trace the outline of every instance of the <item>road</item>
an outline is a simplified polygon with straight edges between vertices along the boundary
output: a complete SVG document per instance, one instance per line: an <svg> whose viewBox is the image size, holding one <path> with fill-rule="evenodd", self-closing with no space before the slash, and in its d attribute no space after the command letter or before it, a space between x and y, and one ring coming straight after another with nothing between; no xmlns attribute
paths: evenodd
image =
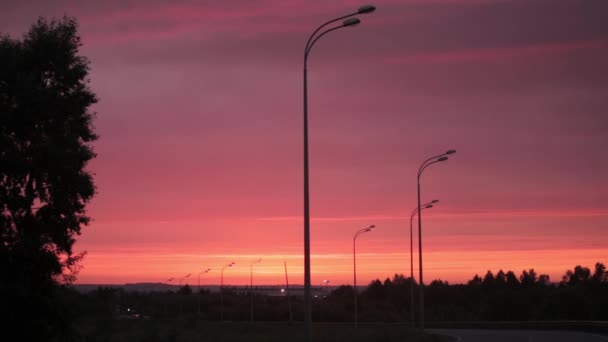
<svg viewBox="0 0 608 342"><path fill-rule="evenodd" d="M434 333L456 337L458 342L608 342L608 336L604 336L595 334L569 331L527 330L488 330L444 329L432 329L431 332Z"/></svg>

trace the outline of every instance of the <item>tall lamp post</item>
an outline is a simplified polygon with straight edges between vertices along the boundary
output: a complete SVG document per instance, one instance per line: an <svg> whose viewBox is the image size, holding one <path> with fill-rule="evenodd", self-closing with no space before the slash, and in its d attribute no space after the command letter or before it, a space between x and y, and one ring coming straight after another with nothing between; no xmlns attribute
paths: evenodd
<svg viewBox="0 0 608 342"><path fill-rule="evenodd" d="M200 314L201 302L200 281L201 273L207 273L212 270L210 268L206 268L208 269L202 270L198 273L198 282L197 286L198 296L198 307L197 312L199 316Z"/></svg>
<svg viewBox="0 0 608 342"><path fill-rule="evenodd" d="M254 303L253 284L253 265L261 262L263 260L261 259L257 259L257 260L251 263L250 266L250 295L251 299L250 312L250 322L253 323L254 321Z"/></svg>
<svg viewBox="0 0 608 342"><path fill-rule="evenodd" d="M284 261L285 278L286 290L286 294L288 303L289 315L289 324L291 324L293 320L292 308L291 304L289 288L288 272L287 271L286 261Z"/></svg>
<svg viewBox="0 0 608 342"><path fill-rule="evenodd" d="M415 208L412 212L410 218L410 278L411 282L410 291L410 302L411 324L413 329L415 326L415 322L414 299L414 285L413 262L413 220L414 216L418 213L418 208ZM437 200L432 200L430 203L423 204L421 210L425 209L432 208L434 204L440 202Z"/></svg>
<svg viewBox="0 0 608 342"><path fill-rule="evenodd" d="M185 279L189 278L191 275L192 274L188 274L183 277L179 279L179 285L178 294L179 294L182 287L182 281ZM179 314L181 317L183 310L183 298L180 298L179 301L180 306L179 307Z"/></svg>
<svg viewBox="0 0 608 342"><path fill-rule="evenodd" d="M359 235L364 233L369 232L376 226L371 224L371 226L358 230L355 234L353 238L353 274L354 288L353 286L354 294L354 317L355 329L358 325L358 292L357 288L356 265L356 240Z"/></svg>
<svg viewBox="0 0 608 342"><path fill-rule="evenodd" d="M304 52L303 93L303 106L304 166L304 268L304 280L305 284L304 293L304 315L305 341L312 342L312 308L311 285L310 262L310 224L309 201L309 164L308 141L308 100L307 77L307 62L310 51L317 40L326 34L344 27L353 26L359 24L360 20L352 17L359 14L366 14L374 11L375 7L370 5L366 5L358 8L355 12L330 20L323 24L313 31L306 44ZM321 32L320 31L329 25L341 21L343 23L328 28Z"/></svg>
<svg viewBox="0 0 608 342"><path fill-rule="evenodd" d="M167 279L167 284L168 282L169 286L173 286L171 284L172 281L173 283L174 277L170 277L172 278ZM166 308L166 303L164 303L163 306L163 311L166 315L168 313L167 306ZM169 292L171 291L169 288Z"/></svg>
<svg viewBox="0 0 608 342"><path fill-rule="evenodd" d="M221 276L220 295L220 321L223 322L223 315L224 311L223 306L223 273L226 267L231 267L236 263L234 262L230 262L230 263L222 267L221 272Z"/></svg>
<svg viewBox="0 0 608 342"><path fill-rule="evenodd" d="M191 275L192 274L188 274L183 277L179 279L179 285L181 289L182 281L185 279L189 278Z"/></svg>
<svg viewBox="0 0 608 342"><path fill-rule="evenodd" d="M418 221L419 264L419 288L420 286L419 294L420 298L419 302L420 310L420 326L421 330L424 330L424 296L423 291L424 287L423 278L422 241L422 234L421 203L421 194L420 179L423 172L430 165L448 160L448 155L456 153L456 150L449 150L444 153L432 157L424 161L419 168L417 176Z"/></svg>

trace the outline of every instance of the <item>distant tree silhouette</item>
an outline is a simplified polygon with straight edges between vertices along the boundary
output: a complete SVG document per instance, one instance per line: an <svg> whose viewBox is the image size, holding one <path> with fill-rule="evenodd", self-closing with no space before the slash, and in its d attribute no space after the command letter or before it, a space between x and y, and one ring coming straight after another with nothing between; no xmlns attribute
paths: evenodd
<svg viewBox="0 0 608 342"><path fill-rule="evenodd" d="M476 274L472 280L468 281L468 285L472 287L481 287L483 283L482 279Z"/></svg>
<svg viewBox="0 0 608 342"><path fill-rule="evenodd" d="M606 268L603 264L599 262L595 264L595 268L594 273L592 276L592 281L595 283L603 283L608 282L608 273L606 272Z"/></svg>
<svg viewBox="0 0 608 342"><path fill-rule="evenodd" d="M549 275L543 274L541 274L538 278L537 284L542 287L547 286L548 286L551 284Z"/></svg>
<svg viewBox="0 0 608 342"><path fill-rule="evenodd" d="M92 124L94 115L88 108L98 100L86 84L90 62L79 54L80 40L75 19L65 17L60 21L39 19L20 41L0 34L0 238L0 268L1 318L17 335L3 330L3 336L19 336L20 340L44 341L69 340L69 323L66 312L55 302L59 285L74 281L82 254L73 254L72 247L83 226L90 222L84 208L95 192L92 176L86 169L87 162L96 157L89 143L96 139Z"/></svg>
<svg viewBox="0 0 608 342"><path fill-rule="evenodd" d="M440 279L435 279L430 283L429 287L433 287L438 288L445 287L449 286L449 283L447 281L443 281Z"/></svg>
<svg viewBox="0 0 608 342"><path fill-rule="evenodd" d="M495 283L497 287L502 288L507 284L506 274L504 273L502 269L496 274L495 281Z"/></svg>
<svg viewBox="0 0 608 342"><path fill-rule="evenodd" d="M530 269L529 271L523 270L521 275L520 278L521 286L525 288L529 288L534 287L537 285L537 280L538 282L536 271L535 273L534 269Z"/></svg>
<svg viewBox="0 0 608 342"><path fill-rule="evenodd" d="M575 271L568 270L562 278L563 282L567 283L569 285L585 284L589 282L591 273L589 268L577 265L574 270Z"/></svg>
<svg viewBox="0 0 608 342"><path fill-rule="evenodd" d="M366 293L369 298L375 300L384 299L386 296L386 292L381 281L378 279L376 279L369 284L366 290Z"/></svg>
<svg viewBox="0 0 608 342"><path fill-rule="evenodd" d="M493 274L489 269L484 277L482 285L484 289L490 289L494 287L495 285L495 279Z"/></svg>
<svg viewBox="0 0 608 342"><path fill-rule="evenodd" d="M520 281L519 280L513 271L508 271L506 274L505 279L506 277L506 284L507 288L511 288L512 289L516 288L520 285Z"/></svg>
<svg viewBox="0 0 608 342"><path fill-rule="evenodd" d="M191 287L187 284L183 286L177 291L178 294L183 295L189 295L193 293Z"/></svg>

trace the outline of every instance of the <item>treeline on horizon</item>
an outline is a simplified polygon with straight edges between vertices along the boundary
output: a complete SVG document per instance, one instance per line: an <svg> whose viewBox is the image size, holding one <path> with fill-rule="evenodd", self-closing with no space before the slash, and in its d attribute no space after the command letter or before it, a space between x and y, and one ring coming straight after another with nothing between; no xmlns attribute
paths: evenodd
<svg viewBox="0 0 608 342"><path fill-rule="evenodd" d="M608 274L603 264L598 262L593 270L579 265L566 272L560 282L551 283L548 276L536 273L534 269L525 270L518 276L512 271L487 272L483 277L476 275L466 284L451 285L441 280L435 280L424 287L425 307L425 320L432 321L504 321L608 320ZM129 318L152 319L186 318L216 321L220 319L220 295L204 289L197 293L187 285L176 291L144 292L102 287L87 293L79 293L72 289L66 289L66 299L81 318L105 321L109 318ZM418 320L418 297L417 284L408 277L396 273L392 278L374 280L364 289L359 291L359 321L364 322L410 322L411 308L410 289L413 284L415 292L414 310ZM352 286L344 285L313 299L313 320L320 321L347 322L353 320L354 291ZM288 321L290 317L288 299L284 296L270 296L254 294L255 321ZM223 288L224 319L230 321L246 321L250 319L251 296L246 292L237 291L233 288ZM291 296L292 320L302 321L303 309L302 296Z"/></svg>

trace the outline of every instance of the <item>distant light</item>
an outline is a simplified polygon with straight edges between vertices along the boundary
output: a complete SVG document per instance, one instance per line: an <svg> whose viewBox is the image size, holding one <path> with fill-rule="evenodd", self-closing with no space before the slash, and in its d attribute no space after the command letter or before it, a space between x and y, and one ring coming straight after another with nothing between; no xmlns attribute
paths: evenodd
<svg viewBox="0 0 608 342"><path fill-rule="evenodd" d="M281 292L284 293L285 291L284 287L283 289L282 287Z"/></svg>

